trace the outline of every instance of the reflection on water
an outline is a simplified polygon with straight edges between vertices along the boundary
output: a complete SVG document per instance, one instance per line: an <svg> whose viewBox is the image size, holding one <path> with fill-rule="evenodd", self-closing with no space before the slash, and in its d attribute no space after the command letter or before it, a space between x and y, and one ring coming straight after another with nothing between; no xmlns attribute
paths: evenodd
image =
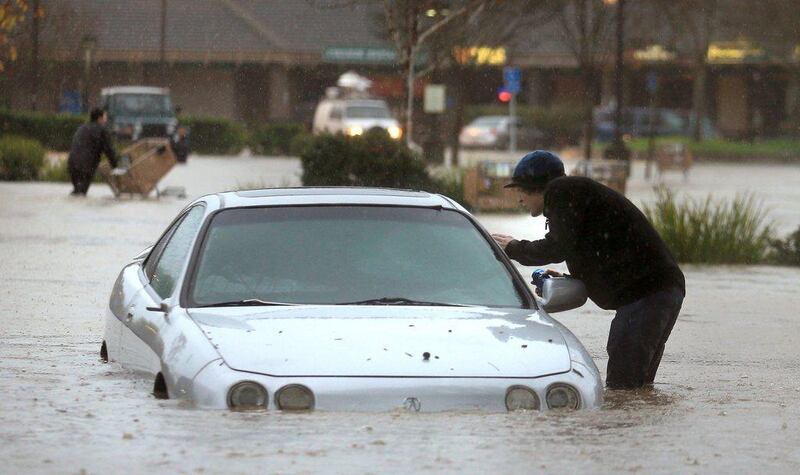
<svg viewBox="0 0 800 475"><path fill-rule="evenodd" d="M671 392L650 386L632 390L613 390L609 389L605 391L604 402L602 408L605 410L637 410L647 406L668 406L673 404L679 400L679 396Z"/></svg>

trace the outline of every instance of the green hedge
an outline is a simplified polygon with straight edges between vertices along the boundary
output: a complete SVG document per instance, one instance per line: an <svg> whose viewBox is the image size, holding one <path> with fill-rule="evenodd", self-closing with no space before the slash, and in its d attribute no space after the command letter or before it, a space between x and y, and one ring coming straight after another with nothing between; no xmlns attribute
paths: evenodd
<svg viewBox="0 0 800 475"><path fill-rule="evenodd" d="M299 135L309 135L303 124L298 122L275 122L264 125L254 126L250 129L249 145L253 153L267 155L276 155L280 154L284 155L293 154L299 150L293 150L293 143Z"/></svg>
<svg viewBox="0 0 800 475"><path fill-rule="evenodd" d="M20 181L27 180L36 180L43 165L45 154L45 150L39 142L27 138L12 136L6 136L0 139L0 180Z"/></svg>
<svg viewBox="0 0 800 475"><path fill-rule="evenodd" d="M656 146L663 143L685 143L695 157L713 159L748 159L759 158L779 160L800 160L800 139L784 138L766 139L752 142L721 139L709 139L696 142L689 137L681 136L669 136L655 138ZM635 138L626 143L630 149L641 154L648 150L649 138Z"/></svg>
<svg viewBox="0 0 800 475"><path fill-rule="evenodd" d="M59 151L69 151L73 135L80 125L88 120L88 116L31 112L20 112L4 110L0 110L0 134L4 135L9 134L36 140L49 149Z"/></svg>
<svg viewBox="0 0 800 475"><path fill-rule="evenodd" d="M422 189L426 187L430 181L424 162L413 154L403 142L392 140L384 131L374 130L361 136L347 137L341 134L334 135L326 134L315 137L303 152L301 159L303 169L302 180L304 185L319 186L367 186Z"/></svg>
<svg viewBox="0 0 800 475"><path fill-rule="evenodd" d="M193 153L214 155L237 154L242 151L247 142L247 135L242 125L237 122L225 118L198 116L183 116L179 118L179 123L190 128L190 148Z"/></svg>
<svg viewBox="0 0 800 475"><path fill-rule="evenodd" d="M580 140L585 114L583 107L567 106L560 106L549 108L526 106L522 105L517 107L517 114L523 124L535 127L544 132L549 139L555 143L576 143ZM465 124L480 116L493 115L508 115L509 111L508 106L496 105L483 105L479 106L468 106L465 110Z"/></svg>
<svg viewBox="0 0 800 475"><path fill-rule="evenodd" d="M433 177L428 172L425 161L410 150L404 142L391 139L385 131L376 129L368 132L363 136L349 137L339 134L335 135L303 136L301 159L303 169L302 181L305 186L359 186L382 187L421 190L445 195L463 204L463 187L460 175Z"/></svg>
<svg viewBox="0 0 800 475"><path fill-rule="evenodd" d="M783 265L800 266L800 226L799 228L784 240L778 239L772 239L770 243L772 250L770 257L770 262L777 265Z"/></svg>

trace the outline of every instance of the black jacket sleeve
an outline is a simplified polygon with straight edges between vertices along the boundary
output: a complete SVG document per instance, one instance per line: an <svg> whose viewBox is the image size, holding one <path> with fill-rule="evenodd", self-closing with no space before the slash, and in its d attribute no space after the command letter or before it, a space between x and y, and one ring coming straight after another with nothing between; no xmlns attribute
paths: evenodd
<svg viewBox="0 0 800 475"><path fill-rule="evenodd" d="M511 258L526 266L535 266L561 262L565 260L565 255L550 231L544 239L535 241L519 240L513 240L507 245L505 250L507 255Z"/></svg>
<svg viewBox="0 0 800 475"><path fill-rule="evenodd" d="M101 132L101 150L106 156L110 164L114 169L117 165L117 158L109 132L104 127Z"/></svg>
<svg viewBox="0 0 800 475"><path fill-rule="evenodd" d="M508 256L524 265L542 265L561 262L569 259L576 249L578 236L584 219L585 205L579 197L574 196L560 186L552 186L546 190L544 200L544 214L548 219L549 231L542 240L534 241L514 240L507 245L506 252Z"/></svg>

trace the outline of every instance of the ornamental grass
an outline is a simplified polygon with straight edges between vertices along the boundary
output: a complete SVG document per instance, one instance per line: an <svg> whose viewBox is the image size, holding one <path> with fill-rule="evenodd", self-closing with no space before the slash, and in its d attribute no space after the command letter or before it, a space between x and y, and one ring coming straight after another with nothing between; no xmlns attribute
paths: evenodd
<svg viewBox="0 0 800 475"><path fill-rule="evenodd" d="M716 200L710 195L702 200L687 199L679 202L672 191L664 187L656 188L657 199L654 204L644 206L644 212L680 263L733 264L754 264L766 262L772 238L772 226L762 205L750 194L737 195L733 200Z"/></svg>

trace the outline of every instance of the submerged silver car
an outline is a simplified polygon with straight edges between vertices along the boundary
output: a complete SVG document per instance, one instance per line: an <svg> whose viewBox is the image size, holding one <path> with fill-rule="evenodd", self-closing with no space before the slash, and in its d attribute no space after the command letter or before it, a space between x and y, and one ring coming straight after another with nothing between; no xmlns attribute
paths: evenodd
<svg viewBox="0 0 800 475"><path fill-rule="evenodd" d="M189 399L198 407L275 410L390 410L399 407L414 411L469 410L499 411L593 408L601 404L602 388L599 372L589 355L573 334L546 313L581 306L587 297L580 281L555 278L546 280L543 300L538 300L499 247L467 211L447 197L422 192L357 188L295 188L228 192L201 197L183 210L154 246L144 251L123 268L114 286L107 311L101 356L152 378L155 397Z"/></svg>

